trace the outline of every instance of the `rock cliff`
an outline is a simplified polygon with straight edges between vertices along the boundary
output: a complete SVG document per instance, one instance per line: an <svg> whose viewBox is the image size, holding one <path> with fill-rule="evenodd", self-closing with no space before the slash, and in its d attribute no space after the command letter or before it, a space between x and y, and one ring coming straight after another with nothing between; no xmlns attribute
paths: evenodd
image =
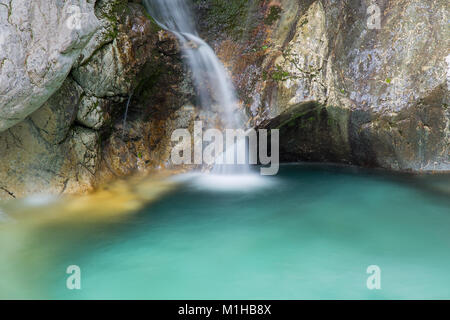
<svg viewBox="0 0 450 320"><path fill-rule="evenodd" d="M106 181L138 171L147 171L165 164L170 154L170 131L184 123L189 126L196 110L190 107L192 95L189 76L184 68L175 37L161 30L146 13L142 5L124 0L73 1L23 1L10 0L0 4L2 33L7 29L1 53L4 57L0 66L0 106L0 198L12 198L40 192L56 194L85 192ZM73 13L78 21L70 21ZM129 109L125 120L126 105Z"/></svg>
<svg viewBox="0 0 450 320"><path fill-rule="evenodd" d="M450 171L450 152L449 67L449 7L447 1L393 0L365 1L299 0L257 1L230 0L226 2L215 0L196 0L196 5L204 35L214 43L217 52L228 67L252 120L251 125L266 128L280 128L280 156L283 161L307 160L350 163L359 165L409 171Z"/></svg>

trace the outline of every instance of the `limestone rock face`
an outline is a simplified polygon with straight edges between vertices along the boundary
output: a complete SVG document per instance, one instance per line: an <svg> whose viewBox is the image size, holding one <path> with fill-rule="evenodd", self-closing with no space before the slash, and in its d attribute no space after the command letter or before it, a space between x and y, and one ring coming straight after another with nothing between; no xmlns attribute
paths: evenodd
<svg viewBox="0 0 450 320"><path fill-rule="evenodd" d="M98 21L94 13L94 0L74 0L70 1L44 0L29 1L23 0L0 0L0 132L4 131L23 120L29 115L38 109L62 84L82 51L98 27Z"/></svg>
<svg viewBox="0 0 450 320"><path fill-rule="evenodd" d="M108 112L109 104L110 103L107 99L103 99L92 96L84 96L82 99L78 109L77 117L77 121L83 125L94 130L98 130L105 126L110 116Z"/></svg>
<svg viewBox="0 0 450 320"><path fill-rule="evenodd" d="M77 54L70 52L70 62L54 93L42 101L37 110L32 113L13 126L0 133L0 200L21 197L36 193L54 194L87 192L106 181L138 171L145 172L165 164L170 154L170 130L177 128L179 119L192 121L194 112L189 111L189 117L178 110L184 105L189 103L193 95L188 75L184 69L175 37L160 30L152 20L147 17L141 5L123 0L98 0L95 5L90 0L86 4L99 20L99 27L90 40L77 47ZM45 79L37 78L43 90L47 90ZM45 41L51 41L53 32L46 30ZM129 109L124 128L125 107L129 103ZM33 100L34 91L29 91L27 97Z"/></svg>
<svg viewBox="0 0 450 320"><path fill-rule="evenodd" d="M54 144L59 144L65 139L66 139L77 114L82 90L75 82L68 78L63 84L59 90L36 112L29 117L32 122L39 131L40 135L49 143Z"/></svg>
<svg viewBox="0 0 450 320"><path fill-rule="evenodd" d="M99 140L96 132L86 133L84 128L72 128L77 112L81 91L74 81L68 78L57 92L37 111L25 120L0 134L0 198L20 197L34 193L48 193L57 194L73 190L86 191L92 188L91 182L88 178L86 170L90 170L98 164L98 152L93 152L98 148Z"/></svg>
<svg viewBox="0 0 450 320"><path fill-rule="evenodd" d="M115 27L117 34L112 41L98 50L85 62L73 70L73 75L77 82L91 95L98 97L127 96L139 80L138 75L154 53L157 27L145 16L140 6L130 4L125 12L116 13L122 19Z"/></svg>
<svg viewBox="0 0 450 320"><path fill-rule="evenodd" d="M240 95L253 119L252 125L268 128L290 124L281 131L281 143L285 160L335 161L400 170L427 171L450 171L450 115L449 106L448 50L450 46L449 7L446 0L422 1L418 0L346 1L319 0L299 1L290 0L266 1L259 5L254 1L248 1L245 23L252 26L247 33L235 34L242 29L239 21L215 40L208 35L208 21L217 16L232 15L231 11L222 10L224 5L214 1L202 0L199 10L206 22L204 32L215 44L216 50L231 70ZM227 6L240 5L242 0L231 0Z"/></svg>

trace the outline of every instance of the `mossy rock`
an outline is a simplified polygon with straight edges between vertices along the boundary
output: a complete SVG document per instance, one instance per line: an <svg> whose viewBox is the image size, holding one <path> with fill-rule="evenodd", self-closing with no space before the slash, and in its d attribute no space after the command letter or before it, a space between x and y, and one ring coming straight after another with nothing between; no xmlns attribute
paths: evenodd
<svg viewBox="0 0 450 320"><path fill-rule="evenodd" d="M264 0L194 0L194 4L199 7L207 7L206 12L203 17L206 21L203 22L211 32L219 33L224 32L236 40L242 39L245 34L249 34L259 23L258 19L251 18Z"/></svg>

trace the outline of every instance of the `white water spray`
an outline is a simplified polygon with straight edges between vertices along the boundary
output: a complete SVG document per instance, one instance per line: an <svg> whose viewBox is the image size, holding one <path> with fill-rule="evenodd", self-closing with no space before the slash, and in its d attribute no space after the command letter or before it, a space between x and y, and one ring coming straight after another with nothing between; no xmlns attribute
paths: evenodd
<svg viewBox="0 0 450 320"><path fill-rule="evenodd" d="M144 4L151 15L160 26L176 35L180 42L183 53L186 55L188 64L192 72L199 99L202 108L208 108L215 107L222 115L222 125L227 128L239 128L243 126L243 120L240 116L237 108L238 106L233 86L224 67L215 54L212 48L203 40L199 36L194 23L194 17L186 0L144 0Z"/></svg>
<svg viewBox="0 0 450 320"><path fill-rule="evenodd" d="M223 127L229 129L239 129L244 127L244 118L239 109L234 88L225 68L209 45L199 37L194 21L194 16L191 11L187 0L144 0L144 4L150 14L160 26L176 35L180 42L183 53L187 57L186 61L193 75L193 79L198 93L200 105L203 109L212 108L219 112ZM223 178L218 176L228 175L237 184L241 185L248 180L254 184L255 176L250 174L249 165L239 165L233 166L216 164L212 170L212 174L207 177L207 186L213 186L210 180L216 176L218 185L222 183ZM246 144L245 139L240 139L232 146L228 146L225 153L234 152L234 148L241 148ZM252 179L246 179L246 176L252 176Z"/></svg>

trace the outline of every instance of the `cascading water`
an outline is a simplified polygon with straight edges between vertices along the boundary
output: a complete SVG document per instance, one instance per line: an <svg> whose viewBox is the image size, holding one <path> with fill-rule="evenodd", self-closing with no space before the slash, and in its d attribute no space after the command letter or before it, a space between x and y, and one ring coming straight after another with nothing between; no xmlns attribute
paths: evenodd
<svg viewBox="0 0 450 320"><path fill-rule="evenodd" d="M194 23L194 17L191 11L187 0L143 0L147 10L159 25L163 28L175 34L179 40L184 54L187 58L187 64L192 72L194 81L198 94L200 104L203 109L212 108L221 115L222 127L229 129L240 129L244 127L244 118L239 111L234 88L230 80L224 67L210 46L203 40L199 36ZM227 174L228 180L238 178L230 176L238 174L249 173L249 167L247 164L243 165L228 165L219 164L217 160L212 172L214 174ZM231 146L227 145L224 157L226 159L228 153L233 153L237 150L245 150L246 139L237 139L235 145ZM241 182L244 177L240 176L239 179Z"/></svg>
<svg viewBox="0 0 450 320"><path fill-rule="evenodd" d="M237 111L237 101L233 86L224 67L217 57L212 49L205 41L200 38L193 22L194 17L186 0L144 0L145 7L151 15L161 27L175 34L180 41L183 52L187 58L187 62L192 72L200 103L202 108L214 108L222 114L222 125L227 128L239 128L243 126L243 121Z"/></svg>
<svg viewBox="0 0 450 320"><path fill-rule="evenodd" d="M182 50L187 59L187 63L193 75L194 83L197 90L201 109L212 109L219 113L223 127L229 129L242 129L245 123L244 118L239 111L234 88L224 67L210 46L203 40L199 36L195 26L194 17L189 6L189 0L144 0L144 5L150 14L160 26L176 35L180 41ZM226 145L225 153L217 157L211 173L208 177L203 176L205 184L209 186L220 185L226 185L231 188L238 183L242 185L255 185L256 176L251 174L249 164L232 165L223 163L217 159L229 159L240 150L247 150L245 138L238 139L233 146Z"/></svg>

